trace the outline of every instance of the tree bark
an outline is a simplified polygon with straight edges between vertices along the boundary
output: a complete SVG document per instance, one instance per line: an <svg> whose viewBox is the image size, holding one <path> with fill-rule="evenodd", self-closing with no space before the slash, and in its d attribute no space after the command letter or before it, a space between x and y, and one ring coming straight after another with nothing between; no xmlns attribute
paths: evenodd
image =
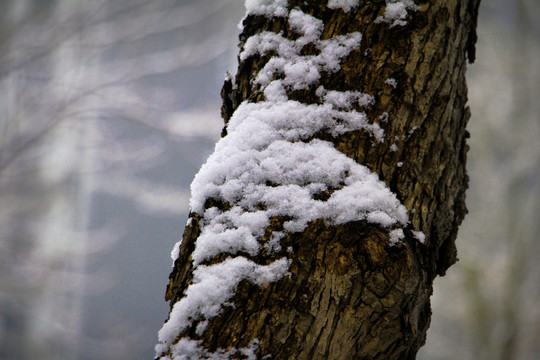
<svg viewBox="0 0 540 360"><path fill-rule="evenodd" d="M362 33L361 46L344 58L338 73L323 73L317 85L305 90L288 91L289 98L305 103L317 103L316 87L344 91L358 91L372 95L375 101L364 111L370 122L379 124L384 131L384 141L374 142L366 131L352 131L336 136L320 133L314 137L332 142L339 151L378 175L408 210L409 222L404 229L405 239L392 246L388 229L362 220L339 225L330 225L321 219L311 222L303 232L289 233L281 241L282 249L293 249L288 276L262 286L243 280L237 287L234 296L217 316L211 319L202 335L197 335L196 322L181 332L176 340L186 337L198 340L208 352L198 358L211 358L221 350L247 348L257 340L252 356L259 359L339 359L414 359L418 350L425 342L431 314L429 299L434 278L444 273L456 260L455 241L458 227L466 213L464 200L467 181L465 166L468 134L465 128L469 117L465 76L467 55L473 61L478 0L416 1L417 9L409 9L406 24L396 25L382 21L388 4L380 1L366 1L349 11L328 8L328 1L304 1L290 0L287 9L296 8L324 22L323 40L354 32ZM222 91L223 101L222 115L226 123L243 101L258 102L264 99L263 90L253 84L254 77L272 57L253 56L241 61L235 78L226 81ZM192 213L190 223L185 230L166 295L172 306L182 299L193 278L192 254L200 231L201 214ZM289 40L298 36L288 27L287 18L247 15L239 43L242 50L250 36L267 31L284 34ZM277 217L272 219L265 236L281 230L286 219ZM224 208L231 205L216 199L208 199L206 207ZM261 264L268 263L269 254L263 252L252 259ZM248 353L232 352L225 356L233 358L249 358ZM317 54L317 49L308 45L302 49L303 54ZM425 233L425 242L419 242L415 230ZM218 255L210 263L222 262L226 256ZM170 349L157 356L174 357Z"/></svg>

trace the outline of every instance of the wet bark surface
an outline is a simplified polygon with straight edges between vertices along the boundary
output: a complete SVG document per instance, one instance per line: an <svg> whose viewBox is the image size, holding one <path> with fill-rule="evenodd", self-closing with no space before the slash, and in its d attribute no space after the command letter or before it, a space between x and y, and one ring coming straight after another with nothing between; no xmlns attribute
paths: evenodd
<svg viewBox="0 0 540 360"><path fill-rule="evenodd" d="M376 102L366 110L369 121L379 123L385 132L384 142L374 142L366 132L358 131L333 138L327 134L320 134L320 138L333 142L338 150L377 173L408 209L410 222L403 242L391 247L387 230L365 222L357 222L331 227L322 221L312 222L303 233L289 234L282 242L283 253L291 259L290 275L274 283L260 287L245 281L241 283L234 297L219 316L212 319L202 337L195 334L196 323L181 335L201 340L208 351L246 347L254 338L260 342L256 353L261 359L270 353L273 359L414 359L419 348L424 344L431 314L429 301L435 276L442 275L456 260L455 240L458 227L466 213L464 200L467 181L465 166L468 134L465 128L469 117L465 76L467 56L474 61L474 53L477 1L416 2L419 11L410 11L407 25L391 27L375 20L384 13L385 2L368 1L347 13L326 8L327 1L289 1L290 5L325 21L323 39L356 31L362 32L361 47L346 57L338 74L324 75L319 83L327 89L360 91L374 96ZM251 57L240 63L236 78L224 84L222 114L226 123L242 101L259 102L265 95L250 82L272 55ZM173 307L192 280L191 254L199 232L199 214L191 214L192 221L185 230L179 256L171 274L166 296ZM265 31L281 32L293 39L294 35L283 18L270 19L260 16L248 16L244 21L244 30L240 37L241 48L248 36ZM290 98L306 103L316 103L315 88L287 94ZM275 218L267 230L268 235L281 229L284 220ZM412 230L423 231L427 240L422 245L413 235ZM263 252L255 259L260 265L269 262L271 257ZM308 46L303 50L308 54L317 52ZM222 207L228 204L208 204Z"/></svg>

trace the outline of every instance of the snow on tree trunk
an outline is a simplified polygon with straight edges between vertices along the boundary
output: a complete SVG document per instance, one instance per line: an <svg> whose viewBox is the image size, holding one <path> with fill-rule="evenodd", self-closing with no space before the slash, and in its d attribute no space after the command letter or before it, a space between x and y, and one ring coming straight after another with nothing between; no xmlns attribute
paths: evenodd
<svg viewBox="0 0 540 360"><path fill-rule="evenodd" d="M477 1L442 1L435 4L411 0L361 3L357 0L303 1L283 0L247 0L237 76L227 76L223 90L225 128L215 150L192 183L191 215L182 239L173 250L174 267L165 298L171 301L170 317L159 332L158 359L411 359L424 342L430 318L430 299L433 279L456 261L455 240L457 229L465 214L464 195L467 184L465 166L468 111L465 79L466 57L473 61Z"/></svg>

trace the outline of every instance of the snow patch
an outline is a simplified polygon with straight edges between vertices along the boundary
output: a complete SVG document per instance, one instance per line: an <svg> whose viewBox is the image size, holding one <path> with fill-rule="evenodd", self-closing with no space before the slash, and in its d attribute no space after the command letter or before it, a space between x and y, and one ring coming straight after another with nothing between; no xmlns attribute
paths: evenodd
<svg viewBox="0 0 540 360"><path fill-rule="evenodd" d="M389 236L390 234L390 242L392 246L395 245L401 241L405 236L403 230L404 229L399 228L401 229L397 229L390 231Z"/></svg>
<svg viewBox="0 0 540 360"><path fill-rule="evenodd" d="M181 244L181 240L177 242L176 242L171 252L171 257L173 261L172 267L173 265L174 267L174 262L179 256L179 249Z"/></svg>
<svg viewBox="0 0 540 360"><path fill-rule="evenodd" d="M418 126L414 126L409 132L407 136L407 140L408 139L415 133L415 131L419 129L419 127Z"/></svg>
<svg viewBox="0 0 540 360"><path fill-rule="evenodd" d="M316 94L324 103L333 105L334 108L348 111L353 109L356 106L362 107L366 107L374 104L375 102L374 97L368 94L363 93L356 91L336 91L332 90L328 91L321 86L317 89Z"/></svg>
<svg viewBox="0 0 540 360"><path fill-rule="evenodd" d="M272 82L276 75L282 78L282 85L293 90L303 90L319 81L322 71L332 73L339 70L341 60L360 46L361 34L357 32L339 36L325 40L320 40L323 28L322 21L304 13L297 9L290 11L289 23L290 27L301 35L297 40L290 40L275 32L262 32L247 39L240 57L241 61L257 54L264 56L268 54L274 54L256 76L254 83L264 88ZM306 44L314 44L320 52L318 55L304 56L299 55Z"/></svg>
<svg viewBox="0 0 540 360"><path fill-rule="evenodd" d="M425 243L425 238L426 238L425 234L421 231L412 231L413 234L418 241L423 244Z"/></svg>
<svg viewBox="0 0 540 360"><path fill-rule="evenodd" d="M229 350L219 349L215 352L210 352L201 346L201 341L188 338L181 338L179 342L171 347L173 359L182 360L200 360L204 359L221 360L225 360L229 359L234 355L238 356L238 354L242 355L244 360L256 360L257 358L255 352L259 346L259 341L257 340L252 341L248 347L239 349L234 348Z"/></svg>
<svg viewBox="0 0 540 360"><path fill-rule="evenodd" d="M206 321L220 314L225 303L232 298L239 283L244 280L248 280L257 285L262 285L276 281L287 274L289 263L289 259L281 258L268 265L260 265L242 256L228 258L220 263L209 266L201 265L194 269L192 284L185 290L185 296L173 306L169 319L158 333L159 340L165 344L172 344L178 335L195 321Z"/></svg>
<svg viewBox="0 0 540 360"><path fill-rule="evenodd" d="M356 8L359 4L359 0L329 0L328 4L328 8L332 9L336 9L340 8L345 12L347 12L354 8Z"/></svg>
<svg viewBox="0 0 540 360"><path fill-rule="evenodd" d="M390 28L397 26L403 26L407 24L406 18L408 14L408 10L416 11L420 8L411 0L387 0L386 3L385 14L375 20L375 23L379 23L382 22L390 24Z"/></svg>
<svg viewBox="0 0 540 360"><path fill-rule="evenodd" d="M286 17L288 14L287 6L289 5L287 0L245 0L246 14L249 15L260 15L268 17Z"/></svg>
<svg viewBox="0 0 540 360"><path fill-rule="evenodd" d="M393 87L394 89L397 88L397 84L398 84L396 79L392 78L388 78L390 79L386 79L384 83L388 85Z"/></svg>

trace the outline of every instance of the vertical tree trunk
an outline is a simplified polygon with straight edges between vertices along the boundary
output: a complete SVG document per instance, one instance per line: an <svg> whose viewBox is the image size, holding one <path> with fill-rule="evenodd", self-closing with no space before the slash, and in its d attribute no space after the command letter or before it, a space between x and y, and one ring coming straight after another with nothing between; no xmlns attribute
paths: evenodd
<svg viewBox="0 0 540 360"><path fill-rule="evenodd" d="M253 143L267 134L264 126L237 136L241 124L291 110L291 102L304 111L306 116L280 123L276 140L256 148L261 153L283 140L297 147L304 143L313 153L322 152L317 161L349 165L335 170L338 183L318 179L324 184L304 209L307 214L328 203L330 207L315 216L272 210L294 205L300 198L280 198L279 205L263 196L255 205L247 200L253 181L240 180L266 166L265 158L235 178L242 188L233 195L223 189L235 168L228 168L212 180L208 168L228 161L211 158L193 184L192 213L177 254L166 297L171 303L171 316L159 334L161 343L156 347L159 358L200 359L213 358L290 359L414 359L419 348L424 344L430 319L430 299L433 279L456 261L455 237L466 211L464 200L467 178L465 169L468 110L465 77L466 57L473 61L478 0L405 1L314 1L247 1L248 12L240 39L241 54L237 75L224 83L222 114L227 125L215 152L226 151L227 138ZM233 241L225 235L232 228L242 228L242 222L231 215L236 208L245 213L269 216L261 232L252 232L257 245L216 245L208 239L216 217L228 216L214 242ZM357 170L365 167L379 176L377 181L392 192L385 193L383 202L400 205L358 205L363 202L378 203L371 197L384 192L364 178L350 185ZM272 172L259 186L266 186L269 192L290 184L291 175L274 177ZM326 121L329 115L334 123L305 130L303 120L314 118ZM365 197L353 195L350 205L345 192L365 185ZM293 156L300 172L310 173L310 159L305 161ZM223 187L219 190L209 190L200 184L210 181ZM334 149L355 162L351 165L333 153ZM273 155L272 164L282 165L283 155ZM305 187L308 175L292 185ZM357 211L358 217L347 217L349 208ZM230 267L233 261L242 262L242 267ZM238 280L223 280L230 275ZM211 300L215 293L224 295Z"/></svg>

